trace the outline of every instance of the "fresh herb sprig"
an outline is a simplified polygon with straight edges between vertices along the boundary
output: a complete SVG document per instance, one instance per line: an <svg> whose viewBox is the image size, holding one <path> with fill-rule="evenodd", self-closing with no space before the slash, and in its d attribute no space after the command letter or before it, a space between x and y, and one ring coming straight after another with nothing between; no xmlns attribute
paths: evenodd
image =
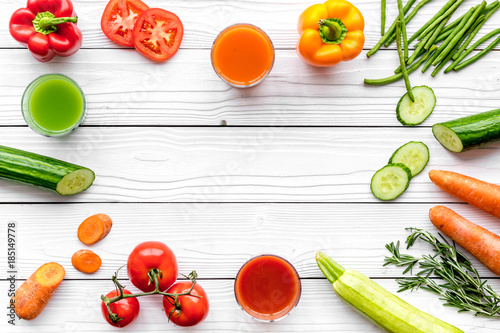
<svg viewBox="0 0 500 333"><path fill-rule="evenodd" d="M411 232L406 241L408 249L414 245L417 240L421 240L431 245L433 249L434 254L427 254L417 257L407 254L402 254L399 249L400 245L399 240L396 244L392 243L386 245L387 250L393 255L385 258L384 266L391 264L401 267L405 267L403 274L409 273L413 275L413 270L418 265L420 270L412 276L396 280L400 286L399 292L408 290L412 291L420 288L440 295L440 299L444 301L444 306L458 308L458 312L473 311L474 315L495 316L500 316L500 296L480 277L478 272L466 256L456 249L455 243L450 244L440 233L438 239L429 232L416 228L406 228Z"/></svg>

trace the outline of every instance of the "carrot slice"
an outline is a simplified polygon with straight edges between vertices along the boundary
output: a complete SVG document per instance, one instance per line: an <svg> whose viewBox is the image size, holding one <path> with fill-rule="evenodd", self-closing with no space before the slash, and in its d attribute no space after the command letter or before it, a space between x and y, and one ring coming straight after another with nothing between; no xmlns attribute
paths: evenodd
<svg viewBox="0 0 500 333"><path fill-rule="evenodd" d="M488 268L492 272L497 275L500 275L500 262L498 259L500 256L500 236L499 236L480 226L466 219L447 207L441 206L435 206L429 210L429 217L434 226L470 253Z"/></svg>
<svg viewBox="0 0 500 333"><path fill-rule="evenodd" d="M96 214L89 217L83 221L80 225L78 229L78 237L81 242L88 245L93 244L102 239L108 235L111 229L112 225L112 220L108 215L104 214Z"/></svg>
<svg viewBox="0 0 500 333"><path fill-rule="evenodd" d="M102 262L100 257L97 254L90 250L83 249L74 253L72 257L72 264L74 268L81 272L86 273L93 273L97 271L100 267Z"/></svg>
<svg viewBox="0 0 500 333"><path fill-rule="evenodd" d="M15 313L21 318L27 320L31 320L37 317L47 305L53 294L63 280L65 273L64 267L57 263L52 262L44 264L40 267L16 290L15 295L11 298L15 306Z"/></svg>
<svg viewBox="0 0 500 333"><path fill-rule="evenodd" d="M500 186L457 173L449 171L435 170L431 170L429 173L430 180L443 190L448 193L488 213L500 218Z"/></svg>

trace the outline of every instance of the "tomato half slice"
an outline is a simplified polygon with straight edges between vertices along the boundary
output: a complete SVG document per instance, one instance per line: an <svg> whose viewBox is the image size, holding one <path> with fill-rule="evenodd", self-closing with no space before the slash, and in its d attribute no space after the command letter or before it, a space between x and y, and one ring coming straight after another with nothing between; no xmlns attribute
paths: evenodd
<svg viewBox="0 0 500 333"><path fill-rule="evenodd" d="M134 47L143 55L153 60L160 61L165 61L174 55L179 49L183 36L184 31L182 23L178 17L174 13L158 8L150 8L141 14L137 21L133 31L133 37Z"/></svg>
<svg viewBox="0 0 500 333"><path fill-rule="evenodd" d="M150 7L140 0L110 0L106 6L101 19L101 29L108 38L117 43L124 46L133 46L133 38L132 34L134 26L137 20L142 13Z"/></svg>

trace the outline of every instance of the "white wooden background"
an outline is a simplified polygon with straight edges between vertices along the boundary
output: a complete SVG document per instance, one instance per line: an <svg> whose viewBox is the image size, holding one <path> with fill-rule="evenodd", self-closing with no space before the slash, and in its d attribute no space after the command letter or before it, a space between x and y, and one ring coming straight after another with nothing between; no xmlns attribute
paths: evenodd
<svg viewBox="0 0 500 333"><path fill-rule="evenodd" d="M168 324L158 298L141 299L141 312L137 321L122 331L149 332L182 331L209 332L381 332L377 328L338 299L314 262L315 251L323 250L346 267L360 271L395 293L398 288L395 278L401 277L401 269L382 266L387 242L406 239L405 227L415 226L435 231L427 216L428 208L442 203L494 232L500 233L500 222L440 191L428 180L427 171L434 168L456 171L500 184L500 143L456 155L445 150L433 139L430 128L434 123L500 107L500 53L498 48L478 63L459 72L434 77L417 72L411 75L412 85L430 85L438 96L435 111L422 125L414 128L402 127L395 118L395 105L405 90L402 82L380 87L365 86L362 79L390 76L398 61L393 47L381 50L369 60L363 55L378 41L380 28L380 1L355 0L366 21L366 49L357 59L325 70L306 66L295 54L296 20L301 11L316 1L264 0L146 0L151 7L161 7L177 13L185 25L185 36L179 53L166 63L153 63L134 51L111 43L101 32L99 22L106 0L74 0L84 38L83 48L73 56L43 64L37 62L9 36L7 25L12 11L25 5L24 1L0 0L0 143L85 165L96 172L96 183L85 193L69 198L1 181L0 291L3 308L0 323L1 332L109 332L118 330L105 323L99 311L100 296L113 288L109 279L139 241L162 240L174 250L183 274L196 269L211 301L211 311L205 322L189 330ZM277 323L265 324L252 320L238 308L233 295L234 278L242 263L260 253L273 253L286 257L295 265L304 283L301 301L289 317ZM20 99L26 85L39 75L54 72L66 73L81 85L88 99L88 114L82 126L67 138L43 138L27 128L20 113ZM255 88L243 90L228 87L212 70L209 57L211 43L220 29L237 22L250 22L266 30L276 46L276 63L269 77ZM66 268L66 277L42 315L32 322L16 321L15 328L7 323L8 289L6 247L8 222L16 222L18 286L42 263L56 260ZM375 171L384 165L395 148L410 140L424 141L430 148L430 163L401 197L392 202L380 202L371 195L368 182ZM89 247L101 256L104 266L94 275L81 274L71 266L71 255L83 246L76 237L77 226L84 218L99 212L109 214L115 223L107 239ZM480 318L442 306L436 295L422 291L398 294L412 304L471 333L498 332L499 319ZM410 34L442 6L444 0L432 0L407 28ZM500 280L474 260L481 273L496 290L500 290ZM497 12L482 29L479 36L497 27L500 16ZM395 0L388 1L388 26L395 14ZM480 1L467 0L455 17ZM420 244L414 255L429 249Z"/></svg>

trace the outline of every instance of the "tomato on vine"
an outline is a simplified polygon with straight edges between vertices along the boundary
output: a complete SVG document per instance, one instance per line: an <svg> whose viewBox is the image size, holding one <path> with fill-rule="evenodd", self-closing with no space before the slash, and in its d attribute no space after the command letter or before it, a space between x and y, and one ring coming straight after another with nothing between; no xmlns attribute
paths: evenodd
<svg viewBox="0 0 500 333"><path fill-rule="evenodd" d="M150 292L155 290L155 285L151 283L150 272L153 271L158 274L159 290L164 291L172 285L177 280L178 270L177 261L173 252L168 246L161 242L155 241L147 241L137 245L128 257L127 267L127 271L129 278L134 286L145 292Z"/></svg>
<svg viewBox="0 0 500 333"><path fill-rule="evenodd" d="M137 298L125 298L116 302L109 304L110 313L104 301L101 302L101 311L103 316L110 325L117 327L124 327L132 323L138 316L140 308L139 302ZM110 299L116 297L120 294L118 290L113 290L105 296ZM123 293L129 295L132 293L126 289L122 289Z"/></svg>
<svg viewBox="0 0 500 333"><path fill-rule="evenodd" d="M171 286L167 291L167 293L180 295L175 297L171 296L163 296L163 302L164 310L170 321L179 326L193 326L201 322L207 317L209 310L209 305L208 296L200 284L189 281L182 281Z"/></svg>

